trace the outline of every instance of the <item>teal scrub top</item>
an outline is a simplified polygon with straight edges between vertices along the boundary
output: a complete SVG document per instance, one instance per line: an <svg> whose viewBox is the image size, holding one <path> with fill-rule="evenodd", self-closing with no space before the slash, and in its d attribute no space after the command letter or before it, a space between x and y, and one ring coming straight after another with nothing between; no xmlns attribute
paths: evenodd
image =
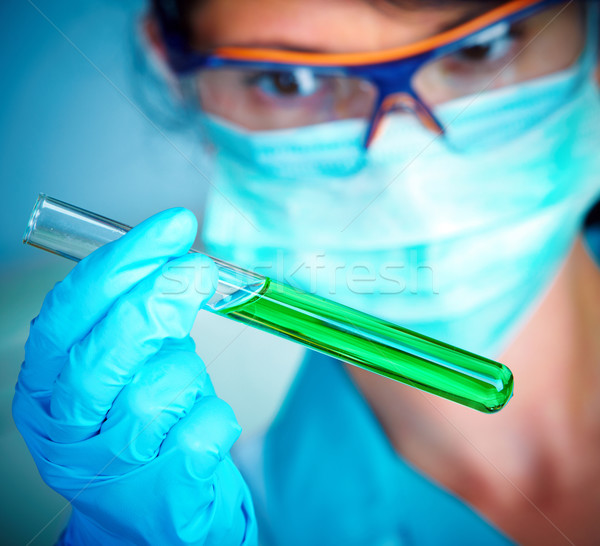
<svg viewBox="0 0 600 546"><path fill-rule="evenodd" d="M259 525L260 543L266 545L363 545L376 546L415 545L504 545L513 543L465 503L431 481L401 458L394 450L376 418L339 361L311 351L307 356L279 414L258 446L250 447L234 456L252 491Z"/></svg>

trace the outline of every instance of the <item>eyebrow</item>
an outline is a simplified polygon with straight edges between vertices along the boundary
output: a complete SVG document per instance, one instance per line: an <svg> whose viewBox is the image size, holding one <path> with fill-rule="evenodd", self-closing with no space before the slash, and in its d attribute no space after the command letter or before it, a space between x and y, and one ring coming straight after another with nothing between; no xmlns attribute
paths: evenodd
<svg viewBox="0 0 600 546"><path fill-rule="evenodd" d="M484 13L493 9L504 2L485 2L483 7L481 2L474 3L470 10L466 13L462 14L453 21L439 26L435 29L429 37L451 30L464 24ZM228 44L227 47L244 48L260 48L278 50L282 50L301 53L323 53L323 50L306 47L291 43L260 41L240 42L232 44ZM464 2L449 2L446 4L464 5ZM436 6L429 6L430 9Z"/></svg>
<svg viewBox="0 0 600 546"><path fill-rule="evenodd" d="M462 15L454 21L447 24L442 25L438 28L434 34L439 34L454 29L487 12L490 11L502 3L503 2L496 2L489 5L486 4L484 10L482 5L475 6L467 13Z"/></svg>

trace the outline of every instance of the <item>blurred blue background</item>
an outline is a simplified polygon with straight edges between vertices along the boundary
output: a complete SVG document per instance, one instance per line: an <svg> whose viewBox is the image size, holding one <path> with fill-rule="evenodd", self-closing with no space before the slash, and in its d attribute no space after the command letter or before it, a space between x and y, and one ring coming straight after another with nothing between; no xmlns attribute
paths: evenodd
<svg viewBox="0 0 600 546"><path fill-rule="evenodd" d="M203 178L183 156L198 164L201 155L177 133L159 132L131 103L140 104L139 90L140 82L136 80L134 44L144 1L121 2L106 0L68 1L36 0L35 4L49 21L25 0L9 0L0 6L4 30L1 35L3 84L1 92L0 121L3 135L0 162L6 193L0 235L0 255L4 259L32 260L38 257L19 243L25 220L37 193L41 191L134 224L157 210L184 203L196 212L200 211L206 185Z"/></svg>
<svg viewBox="0 0 600 546"><path fill-rule="evenodd" d="M173 206L185 206L201 217L207 184L203 174L209 169L196 141L186 131L157 127L140 112L140 90L144 84L136 70L136 35L145 6L145 1L89 0L4 0L0 5L0 18L3 27L0 37L2 79L4 83L0 91L0 126L3 134L0 149L0 176L5 197L1 199L0 258L3 266L0 275L0 454L0 543L5 544L53 544L70 513L67 502L44 485L12 421L10 406L30 320L37 314L46 292L69 271L73 264L21 244L22 235L37 193L42 192L133 225L155 212ZM202 312L193 333L219 394L232 405L247 437L261 431L271 419L295 371L301 352L293 345Z"/></svg>

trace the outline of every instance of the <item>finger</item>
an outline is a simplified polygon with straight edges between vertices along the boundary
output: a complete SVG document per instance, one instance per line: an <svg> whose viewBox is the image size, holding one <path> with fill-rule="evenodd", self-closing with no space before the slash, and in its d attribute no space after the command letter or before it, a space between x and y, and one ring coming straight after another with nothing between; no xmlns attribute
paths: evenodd
<svg viewBox="0 0 600 546"><path fill-rule="evenodd" d="M224 401L215 396L204 396L197 401L190 414L178 422L167 435L160 450L159 460L163 455L168 458L173 451L179 452L183 467L179 470L192 480L209 478L215 471L220 462L227 457L231 448L241 433L241 428L237 422L232 408Z"/></svg>
<svg viewBox="0 0 600 546"><path fill-rule="evenodd" d="M229 455L220 461L213 472L206 478L191 476L188 472L189 461L192 455L171 450L169 454L161 455L145 468L152 469L160 482L166 484L161 490L163 513L167 514L174 527L178 529L178 539L185 544L227 544L246 545L257 544L257 532L251 493L241 474ZM221 525L214 524L217 517ZM180 499L188 499L183 504Z"/></svg>
<svg viewBox="0 0 600 546"><path fill-rule="evenodd" d="M31 391L48 390L62 367L64 357L72 345L83 338L104 315L113 303L142 279L165 264L170 258L188 253L196 233L197 223L193 213L180 208L164 211L148 219L119 239L102 247L80 262L64 280L56 285L46 298L39 315L32 323L26 347L26 357L20 380L26 382Z"/></svg>
<svg viewBox="0 0 600 546"><path fill-rule="evenodd" d="M187 343L171 349L163 349L136 373L131 382L121 390L101 427L100 438L107 452L107 459L114 459L105 473L119 475L155 458L168 432L177 422L191 411L199 397L214 395L214 390L202 361L193 350L193 341L188 338Z"/></svg>
<svg viewBox="0 0 600 546"><path fill-rule="evenodd" d="M107 314L86 337L70 350L69 359L57 379L52 393L50 407L51 413L57 424L58 437L54 441L69 442L81 440L97 432L119 392L147 360L160 350L166 339L182 340L188 337L198 310L213 294L217 278L217 271L213 261L201 254L190 254L170 262L160 271L150 275L117 301Z"/></svg>
<svg viewBox="0 0 600 546"><path fill-rule="evenodd" d="M185 209L170 209L152 217L133 229L123 237L99 249L83 260L49 295L36 322L37 327L46 331L59 334L55 343L66 352L77 341L83 338L91 328L107 311L114 301L145 277L160 268L170 258L183 255L189 251L197 230L197 222L193 214Z"/></svg>

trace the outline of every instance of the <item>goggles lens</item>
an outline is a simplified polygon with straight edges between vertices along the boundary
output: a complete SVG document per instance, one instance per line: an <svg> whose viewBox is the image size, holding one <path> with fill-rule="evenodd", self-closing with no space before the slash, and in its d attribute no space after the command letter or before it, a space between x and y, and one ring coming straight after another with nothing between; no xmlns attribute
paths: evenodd
<svg viewBox="0 0 600 546"><path fill-rule="evenodd" d="M487 90L506 87L548 75L566 69L576 61L582 52L585 40L585 25L581 6L572 5L566 9L562 6L551 8L512 23L501 22L469 38L461 47L437 57L421 66L412 78L411 87L427 106L434 107L449 101L483 92Z"/></svg>
<svg viewBox="0 0 600 546"><path fill-rule="evenodd" d="M272 67L266 68L240 67L236 68L219 68L202 70L195 78L196 97L202 109L209 113L228 120L246 129L255 131L293 128L342 119L370 118L376 103L377 89L372 83L363 79L320 73L308 67Z"/></svg>

